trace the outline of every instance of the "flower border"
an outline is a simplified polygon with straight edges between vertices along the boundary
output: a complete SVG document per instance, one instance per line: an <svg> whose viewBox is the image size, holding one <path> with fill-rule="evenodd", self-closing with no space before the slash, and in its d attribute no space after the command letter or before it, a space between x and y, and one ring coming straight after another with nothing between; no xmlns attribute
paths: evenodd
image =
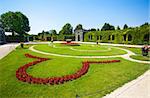
<svg viewBox="0 0 150 98"><path fill-rule="evenodd" d="M61 43L62 45L75 46L80 46L80 44L79 43L71 42L65 42Z"/></svg>
<svg viewBox="0 0 150 98"><path fill-rule="evenodd" d="M21 81L24 82L35 84L48 84L52 85L56 84L59 85L57 84L62 84L66 82L74 80L79 78L87 73L90 66L90 64L96 64L111 63L120 62L120 60L113 60L97 61L84 61L83 60L82 65L81 69L80 69L76 72L73 74L67 75L60 77L54 77L44 78L40 78L34 77L28 74L26 71L29 67L45 61L50 60L49 58L45 58L34 56L30 54L25 54L25 56L29 58L33 58L38 59L32 62L30 62L24 65L19 68L18 69L16 72L16 78Z"/></svg>

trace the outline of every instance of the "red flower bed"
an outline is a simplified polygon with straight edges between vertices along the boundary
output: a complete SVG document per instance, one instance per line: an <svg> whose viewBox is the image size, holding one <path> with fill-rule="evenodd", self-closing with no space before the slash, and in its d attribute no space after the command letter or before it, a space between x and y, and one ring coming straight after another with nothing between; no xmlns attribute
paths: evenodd
<svg viewBox="0 0 150 98"><path fill-rule="evenodd" d="M64 42L60 44L64 45L75 46L80 46L79 43L71 42Z"/></svg>
<svg viewBox="0 0 150 98"><path fill-rule="evenodd" d="M16 72L16 78L21 81L24 82L26 82L36 84L48 84L52 85L57 84L63 84L65 82L74 80L78 78L79 78L87 73L90 66L90 64L98 64L109 63L120 62L120 60L115 60L99 61L86 61L82 62L82 66L81 69L80 69L76 72L74 74L66 75L61 77L57 77L41 78L37 78L30 75L26 72L27 68L29 68L31 66L35 65L44 61L46 61L50 59L48 58L43 58L35 56L29 54L25 54L26 57L33 58L34 58L38 59L32 62L28 62L30 63L24 65L19 68L18 69Z"/></svg>

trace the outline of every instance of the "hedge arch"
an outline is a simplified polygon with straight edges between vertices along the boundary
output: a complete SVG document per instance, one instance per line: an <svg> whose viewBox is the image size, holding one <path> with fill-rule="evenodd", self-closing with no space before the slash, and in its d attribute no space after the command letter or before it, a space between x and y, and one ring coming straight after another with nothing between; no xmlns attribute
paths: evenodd
<svg viewBox="0 0 150 98"><path fill-rule="evenodd" d="M123 41L126 41L127 35L125 33L123 36Z"/></svg>
<svg viewBox="0 0 150 98"><path fill-rule="evenodd" d="M108 38L109 42L111 39L111 35L109 35Z"/></svg>
<svg viewBox="0 0 150 98"><path fill-rule="evenodd" d="M143 41L149 41L150 37L150 35L149 34L145 34L143 39L145 40Z"/></svg>
<svg viewBox="0 0 150 98"><path fill-rule="evenodd" d="M132 37L130 33L128 36L128 41L132 41Z"/></svg>
<svg viewBox="0 0 150 98"><path fill-rule="evenodd" d="M112 35L112 40L115 40L115 35Z"/></svg>
<svg viewBox="0 0 150 98"><path fill-rule="evenodd" d="M102 35L97 35L97 40L101 40L100 41L102 40Z"/></svg>

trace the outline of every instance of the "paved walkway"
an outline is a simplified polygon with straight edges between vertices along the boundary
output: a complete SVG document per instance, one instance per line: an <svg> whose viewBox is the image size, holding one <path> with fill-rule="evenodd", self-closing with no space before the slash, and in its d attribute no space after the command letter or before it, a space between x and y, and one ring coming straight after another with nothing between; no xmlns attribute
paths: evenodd
<svg viewBox="0 0 150 98"><path fill-rule="evenodd" d="M0 59L1 59L7 55L16 48L19 44L17 43L10 43L12 44L8 44L0 45Z"/></svg>
<svg viewBox="0 0 150 98"><path fill-rule="evenodd" d="M132 81L128 83L127 83L121 87L117 89L113 92L112 93L105 96L102 98L150 98L150 70L148 71L143 75Z"/></svg>

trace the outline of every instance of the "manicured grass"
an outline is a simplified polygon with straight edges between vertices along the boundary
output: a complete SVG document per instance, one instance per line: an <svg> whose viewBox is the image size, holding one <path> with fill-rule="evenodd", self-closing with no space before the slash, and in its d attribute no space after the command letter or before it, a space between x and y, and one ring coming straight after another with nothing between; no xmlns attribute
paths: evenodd
<svg viewBox="0 0 150 98"><path fill-rule="evenodd" d="M89 45L73 46L66 46L58 44L53 44L55 45L57 45L55 46L59 48L55 48L46 44L42 45L36 45L34 48L41 51L53 53L58 54L69 55L84 56L107 56L116 55L125 54L126 52L124 51L111 46L106 46L100 45L102 46L93 45ZM82 50L84 51L79 51L68 49L72 47L73 49ZM87 51L85 50L98 50L96 51ZM111 50L108 49L111 48Z"/></svg>
<svg viewBox="0 0 150 98"><path fill-rule="evenodd" d="M77 94L83 98L99 98L103 96L121 86L125 83L130 81L136 78L150 68L148 64L141 64L133 62L128 61L121 58L99 59L83 59L69 58L50 56L40 54L32 52L27 49L23 49L17 48L17 49L4 58L0 60L0 97L3 98L40 98L75 98L76 93ZM16 70L21 66L22 66L28 62L35 60L36 59L27 58L23 55L26 53L30 53L30 54L38 56L51 58L52 59L29 68L27 71L30 74L37 77L38 77L60 76L73 73L77 70L82 66L82 61L87 60L105 60L118 59L122 61L120 63L104 64L96 64L90 65L90 67L88 73L82 77L76 80L65 83L61 85L44 85L30 84L18 81L15 75Z"/></svg>
<svg viewBox="0 0 150 98"><path fill-rule="evenodd" d="M150 61L150 56L146 56L138 55L132 55L131 58L139 60L148 61Z"/></svg>
<svg viewBox="0 0 150 98"><path fill-rule="evenodd" d="M131 58L139 60L148 61L150 61L150 54L149 52L148 56L142 56L142 52L141 48L127 47L120 47L123 48L127 49L135 53L137 55L132 55Z"/></svg>
<svg viewBox="0 0 150 98"><path fill-rule="evenodd" d="M121 47L127 49L135 53L136 54L142 55L142 53L141 48L128 47Z"/></svg>

